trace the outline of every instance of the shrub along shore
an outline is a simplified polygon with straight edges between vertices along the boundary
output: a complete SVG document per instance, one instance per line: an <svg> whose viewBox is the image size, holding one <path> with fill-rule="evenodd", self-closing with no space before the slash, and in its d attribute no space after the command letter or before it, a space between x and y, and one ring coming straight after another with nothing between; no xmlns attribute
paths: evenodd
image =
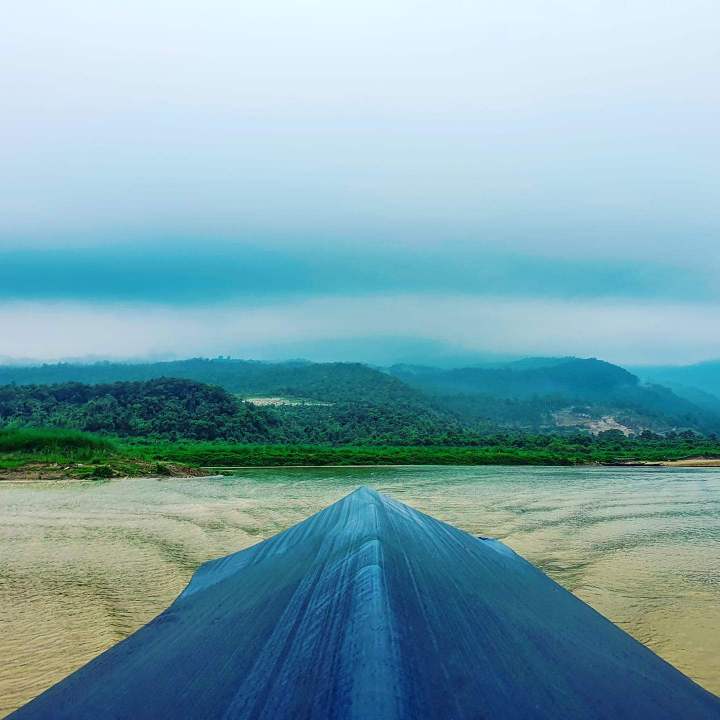
<svg viewBox="0 0 720 720"><path fill-rule="evenodd" d="M488 436L471 445L377 445L244 444L222 441L169 441L165 440L116 438L59 429L16 428L0 430L0 477L22 479L66 477L89 478L201 475L213 474L216 470L236 467L394 465L560 465L657 463L694 458L720 458L720 441L686 434L670 437L648 436L628 439L617 433L606 433L600 436L504 435Z"/></svg>

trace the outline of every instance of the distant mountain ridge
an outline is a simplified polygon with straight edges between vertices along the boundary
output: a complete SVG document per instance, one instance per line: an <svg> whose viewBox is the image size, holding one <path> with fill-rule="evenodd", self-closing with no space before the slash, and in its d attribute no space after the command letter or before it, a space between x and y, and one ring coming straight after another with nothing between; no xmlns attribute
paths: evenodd
<svg viewBox="0 0 720 720"><path fill-rule="evenodd" d="M419 392L387 374L359 364L313 364L301 360L277 364L248 361L195 359L185 361L137 364L100 363L88 366L67 364L0 368L0 425L10 423L66 427L128 435L236 440L240 442L410 444L443 443L463 432L462 422ZM224 407L201 402L203 429L191 421L192 412L180 407L184 387L188 397L202 393L219 401L222 394ZM256 403L239 400L266 397L294 399L300 402L259 407ZM155 401L157 386L179 390L179 395L166 394L164 401ZM126 408L116 397L126 398L129 389L139 397ZM170 423L162 426L156 417L165 411ZM240 407L228 415L228 404ZM217 412L216 429L212 430L213 416ZM239 417L250 421L238 424ZM144 418L148 410L154 417Z"/></svg>
<svg viewBox="0 0 720 720"><path fill-rule="evenodd" d="M274 363L249 360L192 358L187 360L141 363L123 363L103 362L86 365L64 363L35 366L0 366L0 385L14 383L19 385L79 382L88 384L109 383L120 381L144 381L166 377L193 380L219 386L233 393L241 395L261 395L270 393L332 402L343 401L373 401L381 397L385 400L400 400L417 399L419 394L391 376L359 363L315 363L299 360Z"/></svg>
<svg viewBox="0 0 720 720"><path fill-rule="evenodd" d="M681 387L699 390L714 397L720 404L720 360L713 360L695 364L680 366L642 366L633 368L633 372L645 380L665 385Z"/></svg>
<svg viewBox="0 0 720 720"><path fill-rule="evenodd" d="M382 369L358 363L315 363L300 360L275 363L223 358L129 364L105 362L89 365L59 364L30 367L0 366L0 385L43 385L73 382L96 384L176 378L217 386L244 399L272 399L272 415L283 427L283 440L302 442L380 442L388 438L401 443L443 441L465 435L510 430L521 432L560 432L618 430L625 433L685 431L720 432L720 401L716 410L712 396L699 392L684 394L662 386L646 384L628 370L596 358L534 358L448 369L416 365L397 365Z"/></svg>
<svg viewBox="0 0 720 720"><path fill-rule="evenodd" d="M707 406L679 396L663 386L642 384L637 376L616 365L593 358L569 358L533 358L491 367L477 367L446 370L416 366L394 366L388 371L402 381L434 398L438 404L453 410L463 421L511 427L521 430L549 430L560 427L584 427L591 430L611 426L623 429L627 432L640 432L645 429L661 432L684 429L714 432L720 428L720 413Z"/></svg>
<svg viewBox="0 0 720 720"><path fill-rule="evenodd" d="M501 367L474 367L445 370L433 368L407 368L403 366L394 366L388 370L395 377L406 382L412 386L446 394L453 393L481 394L499 397L520 398L561 393L586 396L604 394L625 386L638 386L639 379L619 366L595 359L567 358L544 362L539 359L509 363Z"/></svg>

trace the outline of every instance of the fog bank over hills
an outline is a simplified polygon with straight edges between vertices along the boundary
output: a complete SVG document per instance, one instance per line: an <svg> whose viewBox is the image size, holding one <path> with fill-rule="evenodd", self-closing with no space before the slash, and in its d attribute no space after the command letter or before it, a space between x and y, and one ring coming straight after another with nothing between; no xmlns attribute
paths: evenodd
<svg viewBox="0 0 720 720"><path fill-rule="evenodd" d="M393 335L369 335L364 337L334 338L317 341L304 340L262 343L227 343L237 345L237 350L224 352L214 356L274 363L281 363L298 360L316 363L359 363L381 368L397 365L410 365L449 369L472 367L500 367L509 366L516 370L534 365L547 365L578 356L572 352L557 356L511 352L500 352L477 350L462 344L422 337L405 337ZM687 385L720 396L720 359L710 358L696 363L627 363L615 360L611 362L626 369L646 382L668 385ZM136 364L168 362L186 359L190 355L167 352L134 355L107 353L69 355L57 358L29 357L0 354L0 367L18 367L60 363L83 366L99 363ZM213 353L201 353L198 357L212 358Z"/></svg>
<svg viewBox="0 0 720 720"><path fill-rule="evenodd" d="M700 405L713 404L720 396L720 360L709 360L705 362L688 365L664 365L642 366L631 369L645 381L664 385L672 389L676 394L687 398Z"/></svg>
<svg viewBox="0 0 720 720"><path fill-rule="evenodd" d="M313 360L359 360L380 366L400 362L466 365L485 360L545 356L600 357L624 365L687 363L720 356L720 338L708 331L719 315L715 305L606 298L527 298L458 294L406 293L398 294L338 296L281 297L186 306L136 301L104 302L95 299L9 302L0 303L0 334L3 338L2 354L15 358L59 359L86 355L113 358L231 356L274 361L301 356ZM671 342L666 328L673 328Z"/></svg>
<svg viewBox="0 0 720 720"><path fill-rule="evenodd" d="M11 358L176 358L226 355L270 361L301 359L460 368L538 355L598 357L623 365L687 363L720 356L720 336L712 332L720 312L720 167L709 150L717 147L717 31L720 4L709 0L572 3L472 3L338 2L188 3L130 0L120 3L37 3L12 3L3 67L3 176L0 180L0 353Z"/></svg>

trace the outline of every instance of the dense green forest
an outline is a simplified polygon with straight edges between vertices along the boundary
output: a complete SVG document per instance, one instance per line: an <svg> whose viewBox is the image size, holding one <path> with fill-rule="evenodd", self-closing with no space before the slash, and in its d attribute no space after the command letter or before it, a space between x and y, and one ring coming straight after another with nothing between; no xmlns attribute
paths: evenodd
<svg viewBox="0 0 720 720"><path fill-rule="evenodd" d="M240 399L221 388L187 380L163 378L155 380L91 385L68 383L56 385L0 386L0 426L57 427L131 437L147 437L173 440L181 438L203 440L223 439L246 443L318 443L337 444L360 443L374 444L393 443L403 444L458 443L465 434L461 425L448 416L406 398L390 403L370 403L364 400L319 405L315 404L283 405L276 407L259 407Z"/></svg>
<svg viewBox="0 0 720 720"><path fill-rule="evenodd" d="M146 436L169 439L222 439L246 442L267 441L273 437L273 426L278 422L271 413L247 403L241 402L221 388L186 380L174 379L159 379L146 382L123 382L95 385L72 383L53 385L9 386L0 387L0 425L43 427L58 427L125 436Z"/></svg>
<svg viewBox="0 0 720 720"><path fill-rule="evenodd" d="M692 405L688 410L669 389L643 385L623 370L595 361L576 363L572 359L549 364L536 360L487 373L473 369L457 372L423 368L393 368L396 377L362 365L287 363L279 366L231 361L192 361L158 366L222 380L226 388L185 378L159 378L88 383L73 382L0 385L0 431L0 469L41 468L55 476L102 477L201 473L204 466L241 466L362 464L570 464L668 460L696 456L720 456L720 445L712 434L713 424ZM630 438L615 430L592 434L578 428L553 426L553 414L569 411L581 418L608 412L629 426L663 427L663 436L646 429ZM156 372L157 366L103 366L26 368L25 381L76 373L98 380L115 372ZM266 406L243 400L255 396L276 398ZM227 387L243 390L234 395Z"/></svg>
<svg viewBox="0 0 720 720"><path fill-rule="evenodd" d="M167 439L225 439L243 442L326 444L462 445L499 430L533 433L573 434L580 430L595 432L614 427L636 434L646 430L663 433L691 430L704 434L720 432L720 402L699 391L679 395L666 387L644 384L623 368L595 359L561 358L532 358L491 367L444 369L403 365L382 370L355 363L312 363L304 361L269 363L221 358L133 364L112 363L43 365L34 367L0 366L0 423L71 428L130 436L149 436ZM239 403L239 399L276 398L276 402L261 406Z"/></svg>
<svg viewBox="0 0 720 720"><path fill-rule="evenodd" d="M85 365L64 363L29 367L0 366L0 384L39 385L79 382L86 384L105 384L120 381L143 381L169 377L193 380L221 387L232 393L244 396L278 395L330 402L375 402L420 401L421 394L390 375L358 363L311 363L302 361L278 363L270 363L230 359L191 359L179 361L135 364L113 363L100 363Z"/></svg>

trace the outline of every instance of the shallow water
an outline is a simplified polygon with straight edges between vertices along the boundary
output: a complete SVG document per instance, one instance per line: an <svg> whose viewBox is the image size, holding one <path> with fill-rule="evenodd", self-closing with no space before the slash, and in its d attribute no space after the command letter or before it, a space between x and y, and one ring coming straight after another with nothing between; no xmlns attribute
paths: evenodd
<svg viewBox="0 0 720 720"><path fill-rule="evenodd" d="M286 528L365 483L474 534L498 537L705 687L720 694L720 471L715 469L503 468L422 467L418 468L302 469L244 471L234 477L188 480L154 479L72 482L0 483L0 716L6 714L151 619L175 598L200 562L249 546Z"/></svg>

